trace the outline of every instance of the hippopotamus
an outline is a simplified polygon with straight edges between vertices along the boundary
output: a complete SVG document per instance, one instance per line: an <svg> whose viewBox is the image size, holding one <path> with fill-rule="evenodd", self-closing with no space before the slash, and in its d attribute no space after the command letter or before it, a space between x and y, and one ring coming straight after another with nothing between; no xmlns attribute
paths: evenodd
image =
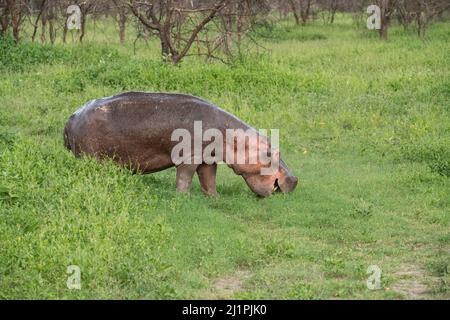
<svg viewBox="0 0 450 320"><path fill-rule="evenodd" d="M95 157L99 161L108 158L119 164L128 168L133 172L145 174L159 171L176 166L176 191L181 192L190 192L193 176L197 172L203 193L210 196L216 196L216 176L217 164L224 162L238 175L242 176L250 189L260 197L267 197L277 190L287 194L296 188L298 179L292 174L285 163L279 156L279 149L272 146L271 140L235 116L213 104L200 98L184 94L164 93L126 92L115 96L91 100L71 115L64 128L64 140L66 148L73 152L76 157L86 155ZM217 134L227 135L229 130L236 130L237 134L232 138L215 145L223 148L222 152L212 151L215 161L204 161L193 157L189 151L180 153L181 161L174 159L174 150L179 142L173 139L174 132L178 129L185 133L199 134L192 131L198 122L202 125L202 134L213 128ZM277 166L263 175L262 170L273 164L257 160L252 162L248 161L251 156L261 150L265 151L270 158L277 157ZM237 139L243 132L250 132L254 134L245 136L244 161L232 161L238 152ZM200 147L206 147L209 142L201 140ZM190 137L192 143L196 143L195 138ZM256 138L258 144L251 144Z"/></svg>

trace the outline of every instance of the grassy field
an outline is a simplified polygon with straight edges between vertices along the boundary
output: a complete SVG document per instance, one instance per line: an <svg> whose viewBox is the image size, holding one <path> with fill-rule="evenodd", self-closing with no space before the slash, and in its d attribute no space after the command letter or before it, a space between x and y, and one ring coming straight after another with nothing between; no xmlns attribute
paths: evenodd
<svg viewBox="0 0 450 320"><path fill-rule="evenodd" d="M244 57L229 66L192 57L175 66L162 64L157 41L138 42L135 54L131 33L125 46L119 46L115 27L107 23L90 28L84 44L38 45L24 41L17 46L7 40L0 41L0 298L96 298L139 298L335 299L450 298L450 23L438 23L432 26L425 41L395 26L388 42L380 42L375 33L355 29L350 20L341 17L332 27L319 22L303 27L284 25L260 31L261 42L267 50ZM181 92L200 96L235 114L257 128L279 128L283 158L301 181L294 194L278 194L266 199L257 199L242 179L222 165L218 173L218 198L213 199L202 196L197 179L190 196L175 194L175 169L147 176L133 175L111 163L99 164L90 159L77 159L63 147L63 126L70 115L89 99L115 94L127 90ZM66 285L68 265L78 265L81 270L81 290L69 290ZM370 264L381 268L381 290L369 290L366 285Z"/></svg>

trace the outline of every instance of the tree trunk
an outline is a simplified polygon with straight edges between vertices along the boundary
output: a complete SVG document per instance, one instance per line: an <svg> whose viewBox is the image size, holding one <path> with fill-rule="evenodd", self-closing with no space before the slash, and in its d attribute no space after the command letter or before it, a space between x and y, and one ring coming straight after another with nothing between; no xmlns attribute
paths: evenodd
<svg viewBox="0 0 450 320"><path fill-rule="evenodd" d="M381 27L379 31L380 37L383 40L387 40L388 38L388 31L390 23L390 19L385 17L382 22L381 25Z"/></svg>
<svg viewBox="0 0 450 320"><path fill-rule="evenodd" d="M237 40L238 52L240 55L241 51L242 34L243 26L243 21L245 13L242 11L244 11L244 7L242 3L243 2L238 2L238 6L237 11L238 12L236 24ZM232 27L232 23L230 23L230 30Z"/></svg>
<svg viewBox="0 0 450 320"><path fill-rule="evenodd" d="M294 0L290 0L289 3L289 4L291 8L292 13L293 13L296 25L300 25L300 18L298 14L296 6L294 2Z"/></svg>
<svg viewBox="0 0 450 320"><path fill-rule="evenodd" d="M161 52L164 59L168 59L171 55L170 45L170 41L168 37L171 35L167 35L164 30L160 30L162 31L159 31L159 36L161 44Z"/></svg>
<svg viewBox="0 0 450 320"><path fill-rule="evenodd" d="M126 31L126 27L127 17L126 13L121 10L119 12L119 17L118 21L119 25L119 31L120 43L123 44L125 43Z"/></svg>
<svg viewBox="0 0 450 320"><path fill-rule="evenodd" d="M330 20L330 24L333 24L335 19L335 15L337 11L338 6L337 1L338 0L332 0L331 8L330 12L331 10Z"/></svg>
<svg viewBox="0 0 450 320"><path fill-rule="evenodd" d="M63 43L66 43L67 34L68 30L67 23L67 19L64 24L63 33Z"/></svg>
<svg viewBox="0 0 450 320"><path fill-rule="evenodd" d="M44 13L45 8L46 4L46 0L43 0L40 5L38 14L33 25L32 42L36 41L35 40L35 39L39 25L39 21Z"/></svg>
<svg viewBox="0 0 450 320"><path fill-rule="evenodd" d="M336 10L333 10L331 14L330 20L330 24L333 24L334 23Z"/></svg>
<svg viewBox="0 0 450 320"><path fill-rule="evenodd" d="M33 28L32 38L32 42L36 41L35 40L36 35L38 27L40 16L41 18L42 11L42 9L37 16L34 23Z"/></svg>
<svg viewBox="0 0 450 320"><path fill-rule="evenodd" d="M425 35L426 27L426 17L424 12L418 12L417 15L417 19L418 35L419 37L423 37Z"/></svg>
<svg viewBox="0 0 450 320"><path fill-rule="evenodd" d="M311 0L306 0L306 8L303 2L302 1L304 0L301 0L301 13L302 23L304 26L309 18L311 5Z"/></svg>
<svg viewBox="0 0 450 320"><path fill-rule="evenodd" d="M51 44L55 44L54 43L56 39L56 31L54 27L54 23L53 19L50 19L49 22L49 35Z"/></svg>
<svg viewBox="0 0 450 320"><path fill-rule="evenodd" d="M295 21L296 25L300 25L300 18L297 12L295 11L293 11Z"/></svg>
<svg viewBox="0 0 450 320"><path fill-rule="evenodd" d="M40 38L42 43L44 43L46 40L45 32L46 33L47 18L45 13L42 17L41 22L41 34Z"/></svg>
<svg viewBox="0 0 450 320"><path fill-rule="evenodd" d="M13 35L15 42L19 42L20 38L19 35L20 31L18 25L13 25Z"/></svg>
<svg viewBox="0 0 450 320"><path fill-rule="evenodd" d="M2 35L2 36L7 32L9 25L9 12L8 7L7 7L4 12L2 16L0 18L0 35Z"/></svg>
<svg viewBox="0 0 450 320"><path fill-rule="evenodd" d="M86 14L83 13L81 17L81 27L79 39L79 40L81 44L85 35L85 30L86 18Z"/></svg>
<svg viewBox="0 0 450 320"><path fill-rule="evenodd" d="M19 41L20 27L22 16L22 14L20 4L13 4L13 6L10 12L11 12L11 25L14 39L17 43Z"/></svg>

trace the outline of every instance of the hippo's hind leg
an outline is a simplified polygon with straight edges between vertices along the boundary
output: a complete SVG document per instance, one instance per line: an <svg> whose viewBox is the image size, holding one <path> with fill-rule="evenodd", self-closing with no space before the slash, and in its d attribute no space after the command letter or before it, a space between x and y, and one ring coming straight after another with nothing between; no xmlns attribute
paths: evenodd
<svg viewBox="0 0 450 320"><path fill-rule="evenodd" d="M192 184L192 180L194 173L195 175L196 170L199 165L195 164L182 164L178 166L177 165L176 180L176 188L177 192L180 192L184 193L189 192Z"/></svg>
<svg viewBox="0 0 450 320"><path fill-rule="evenodd" d="M198 166L197 170L197 174L198 174L201 187L203 193L209 196L215 196L217 195L216 186L216 178L217 164L212 164L210 165L206 164L202 164Z"/></svg>

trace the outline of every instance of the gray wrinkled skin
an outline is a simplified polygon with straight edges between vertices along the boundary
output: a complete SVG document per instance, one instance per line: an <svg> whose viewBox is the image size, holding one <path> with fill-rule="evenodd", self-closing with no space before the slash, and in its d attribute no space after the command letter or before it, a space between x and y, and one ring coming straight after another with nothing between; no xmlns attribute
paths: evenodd
<svg viewBox="0 0 450 320"><path fill-rule="evenodd" d="M219 129L225 138L225 129L253 129L235 116L202 99L187 95L179 94L128 92L116 96L93 100L84 105L71 116L66 124L64 131L65 146L78 157L84 154L93 156L100 160L106 158L111 158L119 164L128 167L134 172L149 173L160 171L174 166L171 157L171 150L179 141L171 141L171 133L178 128L188 129L193 140L194 121L202 121L203 131L212 128ZM281 159L278 171L271 176L263 176L259 173L262 164L245 165L228 164L237 174L242 176L251 190L261 197L269 196L278 186L281 192L289 192L294 190L297 184L297 178L290 173L285 163ZM177 166L177 192L189 192L193 176L197 171L203 192L208 195L217 195L215 179L217 164L182 164ZM226 151L228 146L224 143L224 162ZM210 142L204 142L205 146Z"/></svg>

